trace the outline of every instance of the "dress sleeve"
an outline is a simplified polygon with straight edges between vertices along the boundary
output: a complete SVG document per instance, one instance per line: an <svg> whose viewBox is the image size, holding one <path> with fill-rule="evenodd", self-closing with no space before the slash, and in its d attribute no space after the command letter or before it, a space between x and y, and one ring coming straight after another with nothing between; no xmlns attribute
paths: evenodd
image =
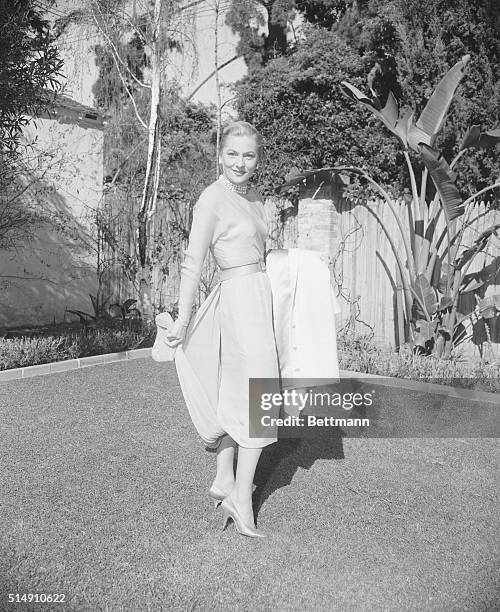
<svg viewBox="0 0 500 612"><path fill-rule="evenodd" d="M191 317L192 308L198 287L205 257L213 239L217 217L215 213L215 201L209 194L202 194L194 208L188 247L184 254L184 259L181 269L181 276L178 305L178 319L183 325L187 325Z"/></svg>

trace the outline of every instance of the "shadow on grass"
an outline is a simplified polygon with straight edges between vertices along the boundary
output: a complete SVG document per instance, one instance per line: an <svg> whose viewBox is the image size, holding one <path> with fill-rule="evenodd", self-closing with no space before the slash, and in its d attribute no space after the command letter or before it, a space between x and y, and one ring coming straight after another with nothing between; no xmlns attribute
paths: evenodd
<svg viewBox="0 0 500 612"><path fill-rule="evenodd" d="M317 429L313 437L305 438L280 437L277 443L264 447L255 476L256 488L253 495L254 511L256 518L261 507L264 503L275 491L290 484L298 468L310 469L318 459L337 460L344 459L344 454L341 429L328 427L323 430ZM279 432L284 436L293 436L293 430L284 428Z"/></svg>

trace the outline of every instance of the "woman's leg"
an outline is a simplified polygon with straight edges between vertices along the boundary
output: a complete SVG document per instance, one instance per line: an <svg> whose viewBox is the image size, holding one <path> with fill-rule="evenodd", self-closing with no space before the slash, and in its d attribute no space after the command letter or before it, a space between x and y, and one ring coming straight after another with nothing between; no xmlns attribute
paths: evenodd
<svg viewBox="0 0 500 612"><path fill-rule="evenodd" d="M238 454L236 476L235 484L229 497L231 498L241 515L245 523L252 526L255 524L252 505L253 482L256 468L263 448L247 448L238 446Z"/></svg>
<svg viewBox="0 0 500 612"><path fill-rule="evenodd" d="M234 469L234 460L236 444L234 440L229 435L225 435L222 439L217 449L217 470L215 479L213 485L221 492L226 494L231 491L235 482Z"/></svg>

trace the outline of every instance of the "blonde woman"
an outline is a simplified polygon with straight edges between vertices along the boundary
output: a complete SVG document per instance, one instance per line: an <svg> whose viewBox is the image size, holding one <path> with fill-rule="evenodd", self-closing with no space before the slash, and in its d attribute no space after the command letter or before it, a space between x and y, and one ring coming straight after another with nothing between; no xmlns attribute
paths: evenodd
<svg viewBox="0 0 500 612"><path fill-rule="evenodd" d="M217 448L217 470L209 495L223 510L223 528L232 520L240 534L252 537L265 537L264 533L255 527L252 505L252 496L254 475L263 447L276 441L276 437L254 438L250 436L249 415L249 378L278 378L279 373L272 317L272 298L269 280L265 272L264 259L267 224L261 196L249 184L261 158L261 136L250 123L236 122L226 127L221 138L219 159L223 174L203 191L195 207L189 241L182 268L178 318L168 335L169 344L176 346L176 364L183 393L193 422L206 445ZM220 282L200 309L190 325L191 311L205 258L210 249L220 269ZM233 468L236 449L237 453L236 474Z"/></svg>

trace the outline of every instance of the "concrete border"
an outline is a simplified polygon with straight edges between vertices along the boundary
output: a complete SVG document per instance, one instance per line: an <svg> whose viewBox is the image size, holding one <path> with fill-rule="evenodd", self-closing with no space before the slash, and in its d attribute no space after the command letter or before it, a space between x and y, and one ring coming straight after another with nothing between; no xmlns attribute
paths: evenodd
<svg viewBox="0 0 500 612"><path fill-rule="evenodd" d="M151 357L151 348L138 349L80 358L26 367L0 371L0 382L28 378L35 376L67 371L98 365L133 359Z"/></svg>
<svg viewBox="0 0 500 612"><path fill-rule="evenodd" d="M464 400L491 403L497 406L500 406L500 399L498 394L439 384L410 379L382 376L351 371L340 370L340 378L363 378L376 380L379 385L427 393L444 395L451 398L455 398Z"/></svg>
<svg viewBox="0 0 500 612"><path fill-rule="evenodd" d="M0 382L29 378L35 376L67 371L126 360L151 357L151 348L138 349L93 356L26 367L0 371ZM375 379L379 385L444 395L458 399L491 403L498 406L500 402L498 394L472 390L409 379L391 377L344 370L340 370L340 378Z"/></svg>

